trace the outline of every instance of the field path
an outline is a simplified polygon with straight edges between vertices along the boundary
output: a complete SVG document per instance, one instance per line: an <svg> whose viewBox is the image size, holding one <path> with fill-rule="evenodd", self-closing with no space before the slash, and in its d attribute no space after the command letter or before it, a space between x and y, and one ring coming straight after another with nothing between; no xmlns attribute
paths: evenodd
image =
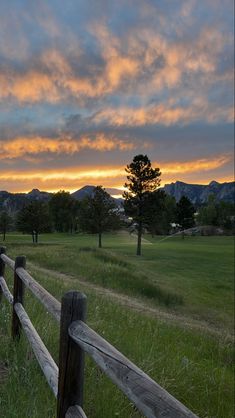
<svg viewBox="0 0 235 418"><path fill-rule="evenodd" d="M211 334L211 335L229 342L233 340L233 335L226 330L219 329L205 321L195 319L178 314L166 312L165 310L158 308L149 306L136 298L122 294L110 289L105 288L87 281L82 277L70 275L52 270L41 267L31 262L28 262L28 267L51 277L62 281L65 283L69 283L75 285L79 284L86 289L95 292L95 293L115 301L121 305L155 318L162 321L174 323L184 328L194 329Z"/></svg>

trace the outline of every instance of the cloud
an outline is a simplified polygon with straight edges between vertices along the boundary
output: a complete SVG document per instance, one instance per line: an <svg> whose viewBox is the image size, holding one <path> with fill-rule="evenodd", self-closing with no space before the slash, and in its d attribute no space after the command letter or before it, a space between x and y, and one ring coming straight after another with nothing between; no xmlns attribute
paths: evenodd
<svg viewBox="0 0 235 418"><path fill-rule="evenodd" d="M0 100L16 100L22 104L43 102L52 103L67 103L72 100L86 106L87 100L94 99L93 106L98 105L108 99L112 102L113 96L120 95L120 101L128 95L130 99L138 95L139 102L150 101L156 93L172 92L172 97L185 98L190 102L193 96L200 97L215 87L217 82L232 83L230 68L220 68L226 50L232 50L232 39L229 35L212 26L202 27L194 39L180 37L173 40L151 28L133 27L128 32L118 37L106 24L96 22L87 26L87 35L94 37L93 46L90 50L77 41L76 47L66 49L57 45L44 47L38 54L33 54L22 60L20 69L11 62L5 60L0 69ZM208 106L213 106L213 102L208 101Z"/></svg>
<svg viewBox="0 0 235 418"><path fill-rule="evenodd" d="M44 101L47 96L50 103L55 103L59 101L61 97L60 93L50 76L44 73L40 73L36 71L30 70L25 75L21 75L15 74L9 76L5 74L0 80L3 86L0 95L4 100L8 97L12 97L16 98L19 102L24 103L32 103Z"/></svg>
<svg viewBox="0 0 235 418"><path fill-rule="evenodd" d="M79 167L69 167L65 171L58 169L59 170L28 171L22 172L11 170L0 175L0 180L2 189L10 190L14 192L30 191L32 189L36 187L42 190L46 189L48 191L57 191L60 189L64 189L74 191L84 186L84 184L101 184L108 187L111 183L115 187L121 183L122 185L124 169L119 167L115 168L107 167L94 167L83 169Z"/></svg>
<svg viewBox="0 0 235 418"><path fill-rule="evenodd" d="M160 124L168 126L179 123L184 124L188 124L199 120L203 120L212 123L220 121L232 122L234 118L233 107L210 106L208 102L203 98L193 100L192 104L186 107L168 104L152 105L139 108L128 107L118 108L107 108L97 112L91 120L97 125L106 124L112 126L136 126Z"/></svg>
<svg viewBox="0 0 235 418"><path fill-rule="evenodd" d="M59 139L36 136L26 138L22 137L15 138L1 144L0 153L0 159L15 159L21 157L23 158L29 155L38 155L42 153L63 154L67 154L72 155L84 149L88 149L101 152L106 151L111 151L117 149L124 151L134 149L134 144L130 142L129 143L120 139L111 136L107 137L102 133L91 136L90 138L87 134L75 140L68 137L66 138L57 138Z"/></svg>
<svg viewBox="0 0 235 418"><path fill-rule="evenodd" d="M203 158L201 159L194 160L183 162L171 161L173 162L163 163L161 165L161 170L164 175L174 174L175 175L188 173L192 173L202 171L209 171L214 170L220 168L228 163L232 162L234 156L230 155L218 155L218 156L208 159Z"/></svg>

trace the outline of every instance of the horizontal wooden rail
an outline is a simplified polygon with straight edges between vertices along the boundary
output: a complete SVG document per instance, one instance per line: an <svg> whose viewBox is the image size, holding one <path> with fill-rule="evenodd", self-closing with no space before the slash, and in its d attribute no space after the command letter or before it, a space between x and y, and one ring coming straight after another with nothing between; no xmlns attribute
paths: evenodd
<svg viewBox="0 0 235 418"><path fill-rule="evenodd" d="M105 340L90 328L82 321L74 321L69 328L69 335L85 352L89 354L105 374L107 374L110 378L147 418L165 417L166 418L197 418L192 412L154 381L146 374L124 356Z"/></svg>
<svg viewBox="0 0 235 418"><path fill-rule="evenodd" d="M0 253L0 256L3 262L7 265L13 270L14 270L15 266L15 262L6 255L7 254L2 253L1 255Z"/></svg>
<svg viewBox="0 0 235 418"><path fill-rule="evenodd" d="M17 275L18 275L26 286L26 287L30 289L31 291L37 298L54 317L59 323L60 321L61 309L61 303L55 298L36 281L33 278L24 268L20 267L19 266L16 270Z"/></svg>
<svg viewBox="0 0 235 418"><path fill-rule="evenodd" d="M4 277L1 276L0 279L0 286L4 295L11 305L12 303L13 305L13 296L10 291L8 287L4 278Z"/></svg>
<svg viewBox="0 0 235 418"><path fill-rule="evenodd" d="M58 386L58 367L51 356L51 355L42 341L31 322L24 308L19 302L14 305L14 309L18 317L32 348L40 366L46 378L46 379L54 394L57 398Z"/></svg>
<svg viewBox="0 0 235 418"><path fill-rule="evenodd" d="M45 307L54 317L58 322L60 321L61 305L59 301L55 298L48 292L36 281L33 278L23 267L16 268L16 272L23 282L40 301ZM2 261L6 264L12 269L14 270L15 266L15 262L5 254L0 254Z"/></svg>

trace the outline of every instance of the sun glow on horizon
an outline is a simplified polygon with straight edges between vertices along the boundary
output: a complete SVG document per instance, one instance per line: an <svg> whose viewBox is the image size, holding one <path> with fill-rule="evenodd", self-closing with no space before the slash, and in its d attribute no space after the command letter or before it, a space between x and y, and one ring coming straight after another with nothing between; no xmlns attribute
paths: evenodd
<svg viewBox="0 0 235 418"><path fill-rule="evenodd" d="M87 185L101 185L106 188L114 188L120 190L120 196L125 189L124 184L126 181L126 173L124 167L97 167L86 167L88 168L71 167L63 169L32 170L21 172L10 170L0 174L0 180L1 190L6 190L10 192L26 193L36 188L45 191L54 193L60 190L66 190L72 193L81 188ZM212 171L221 167L231 160L231 155L219 155L210 160L202 159L181 162L175 161L152 164L153 168L159 166L161 171L161 186L180 180L186 183L195 184L207 184L214 180L221 182L229 182L234 180L231 176L221 175L212 175ZM202 174L199 177L198 173Z"/></svg>

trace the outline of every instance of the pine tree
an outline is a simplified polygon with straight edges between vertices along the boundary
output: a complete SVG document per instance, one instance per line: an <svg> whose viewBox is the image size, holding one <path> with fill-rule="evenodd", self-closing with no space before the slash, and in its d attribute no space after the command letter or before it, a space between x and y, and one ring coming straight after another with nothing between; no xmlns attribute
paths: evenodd
<svg viewBox="0 0 235 418"><path fill-rule="evenodd" d="M146 155L141 155L141 154L134 157L132 163L126 166L127 178L128 182L123 186L129 190L124 192L123 196L125 200L125 209L127 214L131 215L134 221L137 225L138 236L137 243L137 250L136 254L141 256L141 240L142 236L143 228L144 217L146 216L146 210L148 198L148 194L154 191L159 187L160 183L160 177L161 173L159 168L153 168L149 159Z"/></svg>
<svg viewBox="0 0 235 418"><path fill-rule="evenodd" d="M195 224L194 216L195 210L195 209L191 202L186 196L182 196L178 203L177 204L176 213L177 211L177 219L178 223L182 226L183 229L192 228Z"/></svg>

